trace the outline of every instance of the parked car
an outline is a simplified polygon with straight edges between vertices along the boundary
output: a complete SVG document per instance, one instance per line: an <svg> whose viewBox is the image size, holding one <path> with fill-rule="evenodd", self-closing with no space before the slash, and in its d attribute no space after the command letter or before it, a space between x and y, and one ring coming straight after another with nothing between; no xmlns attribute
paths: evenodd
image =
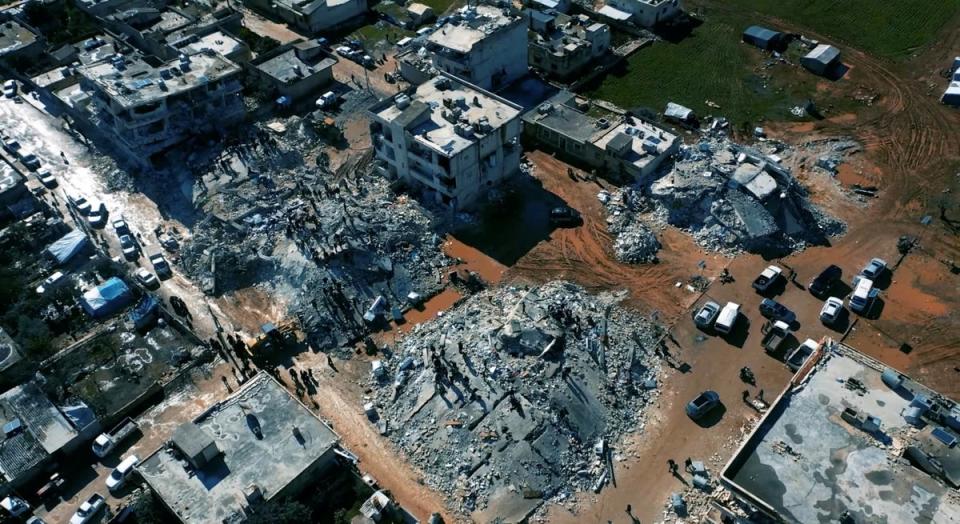
<svg viewBox="0 0 960 524"><path fill-rule="evenodd" d="M129 227L125 220L121 218L112 221L112 226L118 236L129 235L130 233Z"/></svg>
<svg viewBox="0 0 960 524"><path fill-rule="evenodd" d="M144 268L138 268L135 273L135 276L138 281L147 288L152 289L158 286L159 282L156 276L148 270Z"/></svg>
<svg viewBox="0 0 960 524"><path fill-rule="evenodd" d="M68 201L81 216L86 216L89 212L91 208L90 204L84 197L77 195L68 195Z"/></svg>
<svg viewBox="0 0 960 524"><path fill-rule="evenodd" d="M35 171L40 168L41 164L39 159L36 154L27 150L21 150L20 161L28 170Z"/></svg>
<svg viewBox="0 0 960 524"><path fill-rule="evenodd" d="M3 87L3 93L6 98L13 98L17 95L18 87L16 81L11 79L4 82Z"/></svg>
<svg viewBox="0 0 960 524"><path fill-rule="evenodd" d="M45 279L38 287L37 285L36 292L39 294L43 294L47 291L55 287L62 282L65 277L64 273L60 271L56 271Z"/></svg>
<svg viewBox="0 0 960 524"><path fill-rule="evenodd" d="M703 392L694 399L689 402L686 407L686 412L689 417L694 420L698 420L717 407L720 403L720 396L714 391L709 390Z"/></svg>
<svg viewBox="0 0 960 524"><path fill-rule="evenodd" d="M775 265L770 265L762 271L760 275L753 281L753 288L762 293L771 289L782 276L782 269Z"/></svg>
<svg viewBox="0 0 960 524"><path fill-rule="evenodd" d="M0 501L0 507L2 507L9 516L14 517L20 516L30 511L30 506L22 499L13 495L9 495Z"/></svg>
<svg viewBox="0 0 960 524"><path fill-rule="evenodd" d="M2 146L4 150L11 154L15 154L21 149L21 145L18 141L10 137L2 137Z"/></svg>
<svg viewBox="0 0 960 524"><path fill-rule="evenodd" d="M105 458L122 442L127 438L135 433L139 429L137 423L128 417L126 418L109 432L102 433L96 437L92 445L92 449L95 455L100 458Z"/></svg>
<svg viewBox="0 0 960 524"><path fill-rule="evenodd" d="M168 277L172 276L172 270L162 253L156 253L149 256L150 261L158 275L162 277Z"/></svg>
<svg viewBox="0 0 960 524"><path fill-rule="evenodd" d="M346 58L352 58L356 53L354 50L347 46L340 46L335 49L336 53Z"/></svg>
<svg viewBox="0 0 960 524"><path fill-rule="evenodd" d="M786 322L780 321L766 322L761 330L763 334L762 345L768 353L776 353L791 334L790 326Z"/></svg>
<svg viewBox="0 0 960 524"><path fill-rule="evenodd" d="M887 263L882 259L878 258L874 258L861 270L860 275L874 281L880 276L882 275L887 268Z"/></svg>
<svg viewBox="0 0 960 524"><path fill-rule="evenodd" d="M836 297L829 297L824 304L820 312L819 318L825 325L833 325L838 321L844 309L843 300Z"/></svg>
<svg viewBox="0 0 960 524"><path fill-rule="evenodd" d="M58 185L56 179L52 173L46 168L40 168L35 174L36 177L43 186L49 189L53 189Z"/></svg>
<svg viewBox="0 0 960 524"><path fill-rule="evenodd" d="M848 305L852 311L862 314L868 312L872 305L874 300L878 294L878 290L874 288L874 284L872 280L864 277L858 276L854 281L854 290L848 300Z"/></svg>
<svg viewBox="0 0 960 524"><path fill-rule="evenodd" d="M724 306L714 324L714 329L720 333L727 334L733 330L740 313L740 305L733 302L726 302L728 303Z"/></svg>
<svg viewBox="0 0 960 524"><path fill-rule="evenodd" d="M836 282L840 281L842 274L842 269L835 265L830 265L812 280L808 287L809 290L814 296L821 297L827 294Z"/></svg>
<svg viewBox="0 0 960 524"><path fill-rule="evenodd" d="M126 259L131 261L137 259L139 253L138 246L130 235L122 235L119 237L122 253Z"/></svg>
<svg viewBox="0 0 960 524"><path fill-rule="evenodd" d="M697 326L704 329L711 327L719 314L720 310L720 305L712 301L708 301L698 310L694 317L694 321Z"/></svg>
<svg viewBox="0 0 960 524"><path fill-rule="evenodd" d="M761 301L759 306L759 310L764 317L774 320L782 321L791 324L796 320L796 314L780 303L772 299L766 298Z"/></svg>
<svg viewBox="0 0 960 524"><path fill-rule="evenodd" d="M25 524L47 524L44 520L37 516L31 516L31 517L27 519Z"/></svg>
<svg viewBox="0 0 960 524"><path fill-rule="evenodd" d="M101 202L93 203L90 210L88 213L88 221L92 227L102 227L106 225L107 217L108 213L105 204Z"/></svg>
<svg viewBox="0 0 960 524"><path fill-rule="evenodd" d="M316 100L316 104L317 108L322 109L327 109L333 107L336 103L338 99L337 95L332 91L328 91Z"/></svg>
<svg viewBox="0 0 960 524"><path fill-rule="evenodd" d="M97 492L89 497L86 501L82 503L70 520L70 524L85 524L91 521L91 519L103 509L105 505L105 498Z"/></svg>
<svg viewBox="0 0 960 524"><path fill-rule="evenodd" d="M559 226L575 226L581 224L581 218L579 213L574 209L567 206L559 206L552 209L549 214L550 223Z"/></svg>
<svg viewBox="0 0 960 524"><path fill-rule="evenodd" d="M786 364L794 371L799 370L807 359L819 348L819 343L813 340L808 338L787 357Z"/></svg>
<svg viewBox="0 0 960 524"><path fill-rule="evenodd" d="M133 472L136 466L139 464L140 460L136 455L131 455L123 460L111 473L106 480L106 486L110 492L115 492L122 488L128 478Z"/></svg>

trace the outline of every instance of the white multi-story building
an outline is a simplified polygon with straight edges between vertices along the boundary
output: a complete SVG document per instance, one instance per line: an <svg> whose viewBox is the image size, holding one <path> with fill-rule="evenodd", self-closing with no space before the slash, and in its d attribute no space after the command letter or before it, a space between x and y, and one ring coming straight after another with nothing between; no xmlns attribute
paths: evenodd
<svg viewBox="0 0 960 524"><path fill-rule="evenodd" d="M210 51L191 55L184 55L159 67L152 66L137 56L131 58L118 56L111 60L80 67L80 88L90 98L83 117L100 130L114 145L131 158L148 163L148 158L196 134L223 129L244 117L245 110L241 97L241 68L221 55Z"/></svg>
<svg viewBox="0 0 960 524"><path fill-rule="evenodd" d="M643 27L653 27L662 22L667 21L677 16L681 13L681 9L680 0L607 0L607 5L631 15L631 20L636 24Z"/></svg>
<svg viewBox="0 0 960 524"><path fill-rule="evenodd" d="M493 94L449 75L442 74L418 86L415 90L381 101L370 109L371 133L380 172L392 180L399 180L423 195L425 199L457 210L470 207L492 187L519 171L521 149L519 139L521 130L520 107Z"/></svg>
<svg viewBox="0 0 960 524"><path fill-rule="evenodd" d="M431 54L432 65L439 71L447 72L481 88L495 91L525 75L528 69L527 29L523 19L502 8L485 5L463 7L450 17L450 21L433 32L427 40L427 48Z"/></svg>
<svg viewBox="0 0 960 524"><path fill-rule="evenodd" d="M342 27L361 17L368 9L367 0L245 0L245 4L275 16L303 31L310 33L315 33Z"/></svg>
<svg viewBox="0 0 960 524"><path fill-rule="evenodd" d="M529 51L530 66L542 71L548 75L563 79L567 79L580 73L596 64L596 60L609 51L611 43L611 33L608 25L594 22L585 15L570 16L562 14L555 14L529 9L527 13L531 28L534 32L530 40Z"/></svg>

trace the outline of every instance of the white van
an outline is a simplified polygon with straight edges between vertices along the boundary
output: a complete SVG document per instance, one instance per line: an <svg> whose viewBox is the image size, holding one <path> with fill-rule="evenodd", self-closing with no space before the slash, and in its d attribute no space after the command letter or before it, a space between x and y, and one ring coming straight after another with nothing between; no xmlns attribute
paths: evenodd
<svg viewBox="0 0 960 524"><path fill-rule="evenodd" d="M723 307L714 324L715 330L721 333L727 334L731 332L733 329L739 316L740 306L739 304L732 302L727 302L727 304Z"/></svg>
<svg viewBox="0 0 960 524"><path fill-rule="evenodd" d="M413 37L405 37L397 42L396 46L398 50L403 50L407 49L413 41Z"/></svg>
<svg viewBox="0 0 960 524"><path fill-rule="evenodd" d="M858 313L862 313L869 310L870 306L875 295L873 285L873 281L865 277L861 277L857 280L855 290L848 300L848 304L850 309Z"/></svg>

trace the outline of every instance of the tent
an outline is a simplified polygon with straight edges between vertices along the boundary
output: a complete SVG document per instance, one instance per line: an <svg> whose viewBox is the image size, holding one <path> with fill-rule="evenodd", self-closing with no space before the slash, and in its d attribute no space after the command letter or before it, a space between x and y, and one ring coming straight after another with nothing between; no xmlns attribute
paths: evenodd
<svg viewBox="0 0 960 524"><path fill-rule="evenodd" d="M695 119L695 115L692 109L686 107L672 102L668 102L664 115L668 118L683 122L688 122Z"/></svg>
<svg viewBox="0 0 960 524"><path fill-rule="evenodd" d="M765 50L769 50L778 46L783 38L783 33L759 26L749 26L743 33L742 38L743 41Z"/></svg>
<svg viewBox="0 0 960 524"><path fill-rule="evenodd" d="M60 265L64 264L83 249L88 244L88 239L85 233L79 230L72 230L49 246L46 251Z"/></svg>
<svg viewBox="0 0 960 524"><path fill-rule="evenodd" d="M81 304L85 311L93 318L101 318L109 316L129 305L133 298L131 291L127 285L120 278L112 277L101 285L84 293L81 300Z"/></svg>

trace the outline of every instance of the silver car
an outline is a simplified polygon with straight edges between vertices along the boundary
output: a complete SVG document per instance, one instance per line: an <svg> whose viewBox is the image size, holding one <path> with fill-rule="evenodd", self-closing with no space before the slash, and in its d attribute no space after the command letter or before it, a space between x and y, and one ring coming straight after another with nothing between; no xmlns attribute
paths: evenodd
<svg viewBox="0 0 960 524"><path fill-rule="evenodd" d="M716 319L720 311L720 305L712 301L708 301L698 310L694 317L694 321L697 326L701 328L709 328Z"/></svg>

